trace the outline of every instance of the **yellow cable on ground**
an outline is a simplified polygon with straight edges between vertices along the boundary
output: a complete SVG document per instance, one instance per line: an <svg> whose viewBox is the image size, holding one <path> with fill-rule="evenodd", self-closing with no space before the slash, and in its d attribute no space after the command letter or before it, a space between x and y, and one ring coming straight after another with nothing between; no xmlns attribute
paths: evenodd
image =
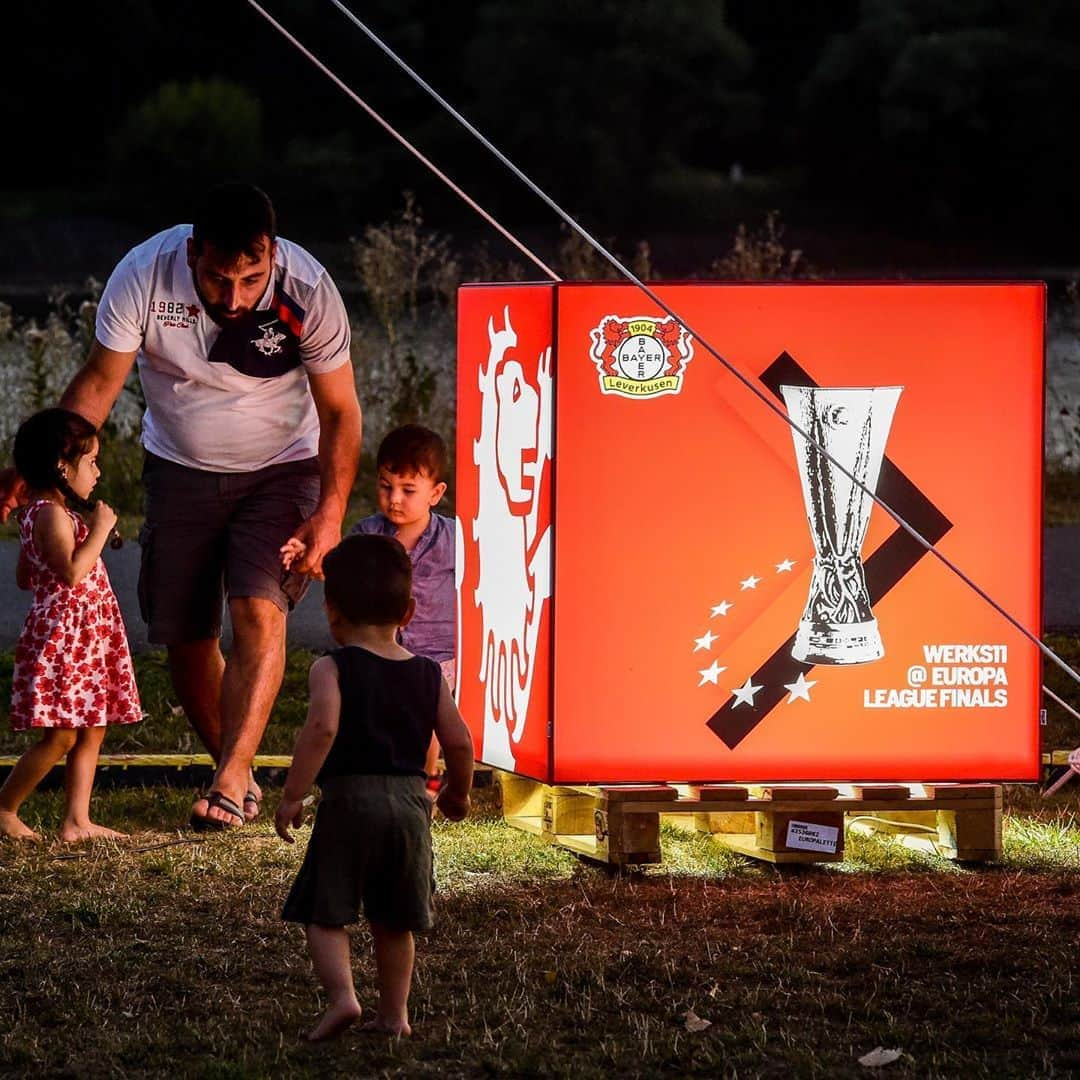
<svg viewBox="0 0 1080 1080"><path fill-rule="evenodd" d="M123 769L130 767L174 767L178 769L193 766L201 766L214 767L215 763L209 754L144 753L140 754L102 754L99 759L99 767L119 767ZM257 755L253 762L253 768L288 768L292 761L291 755ZM13 766L19 759L18 755L0 755L0 768ZM487 767L478 763L476 771L484 771ZM1067 752L1061 752L1067 756Z"/></svg>
<svg viewBox="0 0 1080 1080"><path fill-rule="evenodd" d="M209 754L101 754L98 764L102 767L119 767L124 769L134 766L183 768L193 766L201 766L214 767L215 763ZM254 768L288 768L291 764L291 755L257 755L253 763ZM12 766L18 761L18 756L0 756L0 767Z"/></svg>

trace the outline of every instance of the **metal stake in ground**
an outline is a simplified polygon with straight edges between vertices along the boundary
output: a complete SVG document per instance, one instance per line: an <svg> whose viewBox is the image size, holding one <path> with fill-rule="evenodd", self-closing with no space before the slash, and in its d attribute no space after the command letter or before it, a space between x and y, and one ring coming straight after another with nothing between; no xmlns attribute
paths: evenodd
<svg viewBox="0 0 1080 1080"><path fill-rule="evenodd" d="M1043 793L1043 797L1047 797L1054 794L1064 786L1064 785L1072 776L1080 774L1080 746L1070 752L1067 761L1067 768L1057 780L1048 788Z"/></svg>

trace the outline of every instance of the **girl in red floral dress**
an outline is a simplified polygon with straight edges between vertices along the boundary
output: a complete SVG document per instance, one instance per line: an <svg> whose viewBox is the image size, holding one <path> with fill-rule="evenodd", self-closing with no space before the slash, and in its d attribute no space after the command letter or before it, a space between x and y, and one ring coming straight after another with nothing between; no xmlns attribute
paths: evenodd
<svg viewBox="0 0 1080 1080"><path fill-rule="evenodd" d="M66 753L65 814L59 839L68 842L125 835L91 822L88 803L106 725L139 722L141 709L122 617L100 554L116 521L116 513L103 502L95 503L85 522L68 504L84 505L101 474L97 466L98 438L91 422L64 409L48 409L33 416L20 427L14 443L15 468L28 489L28 503L20 513L20 554L16 572L17 584L34 594L15 653L11 716L13 730L43 729L40 741L22 755L0 789L0 835L34 841L40 837L18 818L19 806Z"/></svg>

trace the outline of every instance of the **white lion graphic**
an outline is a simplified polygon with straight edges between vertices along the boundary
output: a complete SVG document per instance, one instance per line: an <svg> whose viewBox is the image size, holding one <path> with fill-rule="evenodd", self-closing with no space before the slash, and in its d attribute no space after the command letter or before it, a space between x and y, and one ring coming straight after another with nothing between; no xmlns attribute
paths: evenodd
<svg viewBox="0 0 1080 1080"><path fill-rule="evenodd" d="M472 527L479 554L479 578L474 599L482 614L483 638L480 678L485 687L483 739L480 756L489 764L510 770L515 766L514 746L522 738L535 670L536 647L543 606L550 596L550 527L537 536L542 478L551 455L552 402L551 347L539 355L536 386L529 382L520 363L505 354L518 345L508 306L503 313L504 329L496 330L491 317L488 324L490 348L486 370L482 367L478 375L482 401L480 434L472 449L479 480L478 511Z"/></svg>

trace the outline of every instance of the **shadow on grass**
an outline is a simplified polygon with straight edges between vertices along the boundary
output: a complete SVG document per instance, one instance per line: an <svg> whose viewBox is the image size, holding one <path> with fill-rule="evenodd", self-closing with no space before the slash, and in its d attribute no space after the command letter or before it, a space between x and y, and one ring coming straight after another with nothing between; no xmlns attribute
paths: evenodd
<svg viewBox="0 0 1080 1080"><path fill-rule="evenodd" d="M322 1006L298 929L281 923L278 912L310 834L305 826L293 847L276 839L268 820L237 834L201 836L176 831L190 804L183 790L133 788L99 793L93 805L101 822L134 832L129 842L80 848L0 846L0 1006L9 1020L3 1043L7 1067L22 1074L246 1076L403 1075L684 1076L861 1075L857 1058L878 1045L904 1049L890 1076L1019 1076L1065 1074L1080 1066L1073 1038L1078 1016L1063 948L1078 929L1077 872L1060 856L1080 838L1064 816L1028 825L1006 821L1004 865L974 870L908 851L880 838L849 837L848 863L782 872L725 851L712 840L664 827L665 865L617 876L506 826L499 818L496 789L479 791L475 816L463 824L435 823L439 925L420 940L411 1009L416 1036L400 1044L350 1031L337 1044L313 1049L298 1038ZM361 926L354 934L354 974L365 1009L374 1004L370 938ZM47 831L56 830L62 805L59 792L34 795L27 817ZM689 1011L712 1025L694 1033L686 1028ZM1041 844L1042 860L1019 863Z"/></svg>

